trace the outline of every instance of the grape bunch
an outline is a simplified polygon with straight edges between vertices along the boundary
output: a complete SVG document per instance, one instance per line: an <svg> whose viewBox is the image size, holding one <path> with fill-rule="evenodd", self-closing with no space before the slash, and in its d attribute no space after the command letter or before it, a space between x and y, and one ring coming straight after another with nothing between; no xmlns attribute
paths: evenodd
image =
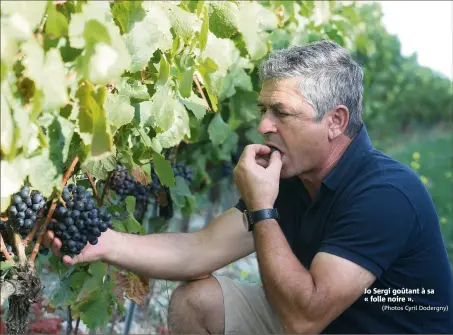
<svg viewBox="0 0 453 335"><path fill-rule="evenodd" d="M230 162L223 161L220 166L220 173L222 178L227 178L233 175L234 165Z"/></svg>
<svg viewBox="0 0 453 335"><path fill-rule="evenodd" d="M173 163L171 164L174 174L175 177L180 176L187 180L190 183L192 183L193 179L193 173L192 169L185 164L183 163Z"/></svg>
<svg viewBox="0 0 453 335"><path fill-rule="evenodd" d="M48 229L54 231L55 235L61 239L63 245L61 249L63 253L70 255L78 255L88 242L93 245L98 244L98 237L109 228L112 228L112 216L103 208L98 208L91 194L82 186L77 186L70 184L63 189L62 198L65 202L66 207L59 202L56 207L54 212L52 221L49 225Z"/></svg>
<svg viewBox="0 0 453 335"><path fill-rule="evenodd" d="M121 198L125 198L128 196L134 196L138 201L142 202L146 202L150 195L147 187L136 181L133 177L128 174L128 169L120 165L117 165L117 169L112 175L109 181L109 188L116 192Z"/></svg>
<svg viewBox="0 0 453 335"><path fill-rule="evenodd" d="M36 222L40 210L47 207L46 200L39 191L35 190L30 191L29 186L24 186L19 192L13 195L10 207L8 209L8 222L11 226L14 229L22 234L25 234L32 230Z"/></svg>

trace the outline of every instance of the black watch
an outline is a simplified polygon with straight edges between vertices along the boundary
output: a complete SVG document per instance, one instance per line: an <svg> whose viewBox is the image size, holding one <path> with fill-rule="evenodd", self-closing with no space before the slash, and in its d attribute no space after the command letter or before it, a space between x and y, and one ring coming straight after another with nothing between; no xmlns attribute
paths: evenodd
<svg viewBox="0 0 453 335"><path fill-rule="evenodd" d="M253 230L253 226L260 221L268 219L274 219L278 220L279 216L278 212L276 208L273 208L269 209L264 209L252 212L247 211L246 209L243 213L243 220L245 227L249 232Z"/></svg>

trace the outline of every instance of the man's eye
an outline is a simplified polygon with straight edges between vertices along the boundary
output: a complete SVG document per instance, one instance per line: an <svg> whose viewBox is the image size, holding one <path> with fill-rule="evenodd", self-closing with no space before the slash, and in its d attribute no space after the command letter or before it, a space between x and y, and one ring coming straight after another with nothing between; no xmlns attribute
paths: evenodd
<svg viewBox="0 0 453 335"><path fill-rule="evenodd" d="M267 109L264 107L260 108L260 111L259 111L261 115L264 115L266 113Z"/></svg>

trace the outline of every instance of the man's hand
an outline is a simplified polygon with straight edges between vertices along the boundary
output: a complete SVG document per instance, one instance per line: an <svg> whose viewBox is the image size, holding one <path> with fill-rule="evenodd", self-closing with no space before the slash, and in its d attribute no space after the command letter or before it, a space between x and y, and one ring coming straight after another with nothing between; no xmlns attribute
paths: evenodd
<svg viewBox="0 0 453 335"><path fill-rule="evenodd" d="M92 245L89 243L84 247L79 255L77 255L72 258L67 255L63 256L63 262L68 265L71 265L82 262L93 262L98 260L102 260L108 252L110 252L108 247L107 247L110 237L114 232L109 229L98 238L98 242L96 245ZM59 238L55 236L53 231L47 231L46 235L44 235L43 241L43 245L52 249L52 253L57 257L61 257L62 255L60 250L62 246L62 242Z"/></svg>
<svg viewBox="0 0 453 335"><path fill-rule="evenodd" d="M280 175L282 164L280 153L276 150L271 155L268 163L261 157L267 155L271 152L270 148L264 145L256 144L246 146L237 165L234 170L234 174L235 182L249 211L254 211L267 208L273 208L276 199L278 194Z"/></svg>

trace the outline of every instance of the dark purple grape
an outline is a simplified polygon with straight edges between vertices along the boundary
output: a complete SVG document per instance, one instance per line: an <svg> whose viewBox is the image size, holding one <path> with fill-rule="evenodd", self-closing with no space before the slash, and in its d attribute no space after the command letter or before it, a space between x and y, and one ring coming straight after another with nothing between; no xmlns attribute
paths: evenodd
<svg viewBox="0 0 453 335"><path fill-rule="evenodd" d="M29 190L28 188L24 188L20 191L20 195L22 199L22 200L26 200L28 198L29 194Z"/></svg>
<svg viewBox="0 0 453 335"><path fill-rule="evenodd" d="M13 204L18 205L23 202L21 196L16 194L15 196L14 194L13 200Z"/></svg>

